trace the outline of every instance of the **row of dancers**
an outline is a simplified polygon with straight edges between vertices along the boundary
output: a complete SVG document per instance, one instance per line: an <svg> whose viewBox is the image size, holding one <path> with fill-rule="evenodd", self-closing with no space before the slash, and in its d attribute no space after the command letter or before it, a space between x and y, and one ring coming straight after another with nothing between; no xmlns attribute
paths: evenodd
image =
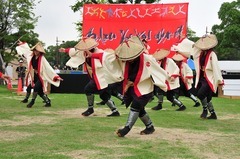
<svg viewBox="0 0 240 159"><path fill-rule="evenodd" d="M223 85L224 83L218 64L217 54L212 50L217 44L217 39L215 35L210 34L202 37L195 43L186 38L172 47L176 54L171 58L167 58L171 50L161 49L157 50L154 54L149 54L146 45L139 37L134 36L122 42L115 50L109 49L102 49L98 48L98 42L94 39L90 37L81 39L77 45L71 48L60 48L58 51L67 53L70 58L66 65L72 67L77 67L83 64L89 76L89 81L84 90L88 105L86 111L82 112L82 116L89 116L94 113L94 98L95 94L99 94L103 104L106 104L110 109L112 113L106 116L121 116L114 102L111 98L113 92L122 100L126 107L130 107L129 114L125 126L115 132L119 137L123 137L128 134L138 118L143 122L146 128L139 133L143 135L151 134L155 131L153 123L145 109L145 107L155 94L158 99L158 105L152 108L154 110L162 110L163 95L165 95L170 102L178 106L177 111L184 111L187 107L176 97L176 90L182 89L185 95L194 101L196 107L202 105L203 109L200 117L204 119L218 119L212 101L212 94L216 92L218 85ZM26 58L28 63L28 71L26 79L29 83L28 88L33 90L32 99L26 107L30 108L34 105L37 94L44 99L46 107L51 106L51 101L46 94L46 87L48 82L58 87L61 81L64 82L62 78L54 72L44 56L45 52L41 43L37 43L33 48L29 48L28 44L24 42L20 42L16 49L18 54ZM191 88L194 80L192 71L187 64L186 59L192 54L195 64L196 71L195 86L197 93L197 99L191 91ZM26 96L22 102L27 103L30 95L28 90ZM114 90L120 86L121 93Z"/></svg>

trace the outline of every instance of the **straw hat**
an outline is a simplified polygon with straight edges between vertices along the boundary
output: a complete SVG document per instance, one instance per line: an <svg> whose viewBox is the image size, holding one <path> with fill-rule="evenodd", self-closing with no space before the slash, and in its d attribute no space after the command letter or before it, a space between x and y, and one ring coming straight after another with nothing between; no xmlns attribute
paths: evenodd
<svg viewBox="0 0 240 159"><path fill-rule="evenodd" d="M136 36L133 36L126 41L122 43L116 48L115 52L119 59L125 61L132 60L136 58L144 51L144 47L140 39Z"/></svg>
<svg viewBox="0 0 240 159"><path fill-rule="evenodd" d="M98 43L94 38L88 37L89 38L85 38L81 40L80 41L76 46L75 44L75 49L77 49L83 51L90 50L96 47L97 45L98 47Z"/></svg>
<svg viewBox="0 0 240 159"><path fill-rule="evenodd" d="M209 34L211 35L206 35L201 38L196 42L194 46L202 50L208 50L216 46L218 43L217 37L213 34Z"/></svg>
<svg viewBox="0 0 240 159"><path fill-rule="evenodd" d="M161 60L166 57L170 54L170 51L165 49L160 49L156 51L153 55L153 57L157 60Z"/></svg>
<svg viewBox="0 0 240 159"><path fill-rule="evenodd" d="M188 59L182 55L178 53L177 53L173 55L172 58L174 61L182 61L186 59Z"/></svg>
<svg viewBox="0 0 240 159"><path fill-rule="evenodd" d="M46 53L43 47L41 42L39 42L31 48L32 52L34 50L36 50L40 52L45 54Z"/></svg>
<svg viewBox="0 0 240 159"><path fill-rule="evenodd" d="M171 49L172 51L176 51L176 52L180 53L186 57L190 57L191 53L193 53L193 48L194 42L186 38L183 40L181 40L183 41L177 44L178 45L173 45Z"/></svg>
<svg viewBox="0 0 240 159"><path fill-rule="evenodd" d="M144 47L144 44L142 40L137 36L133 36L130 38L128 39L131 40L139 44L139 45L143 45Z"/></svg>

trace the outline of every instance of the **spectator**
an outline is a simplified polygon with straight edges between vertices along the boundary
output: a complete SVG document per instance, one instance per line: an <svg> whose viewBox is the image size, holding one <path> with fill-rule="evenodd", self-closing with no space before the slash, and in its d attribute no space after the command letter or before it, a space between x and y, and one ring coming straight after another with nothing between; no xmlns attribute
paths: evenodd
<svg viewBox="0 0 240 159"><path fill-rule="evenodd" d="M23 67L23 62L24 62L22 58L20 58L19 61L19 65L16 69L16 71L18 74L18 79L21 79L22 83L22 89L24 87L25 79L25 75L27 74L25 74L27 69L24 65Z"/></svg>

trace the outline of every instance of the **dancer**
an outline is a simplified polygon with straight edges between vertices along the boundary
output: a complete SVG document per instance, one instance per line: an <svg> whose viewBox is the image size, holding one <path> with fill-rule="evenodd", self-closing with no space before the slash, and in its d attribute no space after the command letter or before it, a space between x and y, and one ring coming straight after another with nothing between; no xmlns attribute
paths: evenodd
<svg viewBox="0 0 240 159"><path fill-rule="evenodd" d="M108 117L115 116L121 116L115 104L111 99L111 95L108 89L108 85L113 83L122 81L123 79L119 64L116 60L115 54L110 53L98 48L98 44L96 40L92 38L83 38L74 48L70 48L66 49L63 48L59 51L64 52L68 52L73 57L77 54L80 61L78 64L84 64L90 79L89 83L85 86L84 90L87 98L88 105L88 109L81 114L84 116L88 116L94 113L94 95L98 93L100 97L104 102L110 108L112 112L111 114L107 115ZM70 61L74 64L76 62ZM70 62L67 64L71 64Z"/></svg>
<svg viewBox="0 0 240 159"><path fill-rule="evenodd" d="M122 67L124 74L123 89L124 99L126 107L130 106L130 110L128 118L126 124L124 128L120 129L116 132L119 137L124 137L131 129L139 117L146 127L145 129L140 132L141 135L145 135L152 134L155 130L155 129L151 120L145 109L145 107L149 101L152 97L153 85L156 85L166 92L167 88L165 81L167 76L165 71L159 67L155 59L151 55L147 55L144 51L144 47L141 41L137 36L133 36L128 40L121 43L115 51L117 56L122 62Z"/></svg>
<svg viewBox="0 0 240 159"><path fill-rule="evenodd" d="M206 35L200 38L194 45L195 50L193 56L196 69L196 79L195 86L197 89L197 96L200 100L203 108L202 114L199 116L203 119L217 119L217 117L212 101L212 94L217 92L218 85L224 85L224 81L219 67L218 60L217 56L213 49L217 44L218 43L217 38L215 35L211 34L210 35ZM208 113L208 111L210 112L210 116L207 117Z"/></svg>
<svg viewBox="0 0 240 159"><path fill-rule="evenodd" d="M183 106L183 103L175 97L175 93L176 89L180 87L179 80L179 69L175 62L170 58L167 58L170 52L169 50L161 49L160 49L153 54L153 56L158 62L160 67L162 68L167 72L168 76L166 83L167 83L168 89L166 93L167 98L172 104L176 104L179 108L175 111L184 111L186 108L184 104ZM157 88L155 88L155 95L158 99L158 105L152 108L152 110L161 110L163 101L164 93L161 89Z"/></svg>
<svg viewBox="0 0 240 159"><path fill-rule="evenodd" d="M46 102L45 107L49 107L51 106L51 102L47 95L46 96L48 82L56 86L57 87L59 86L62 79L59 75L57 75L44 56L45 52L43 47L41 43L39 42L30 49L27 43L23 42L19 42L19 46L15 47L19 55L24 55L27 59L29 65L28 66L28 70L26 78L27 86L28 84L27 93L25 99L24 98L23 103L27 102L28 99L30 95L31 89L33 89L32 100L27 104L27 108L31 108L33 106L38 95L43 98L45 102ZM29 80L30 84L28 85Z"/></svg>
<svg viewBox="0 0 240 159"><path fill-rule="evenodd" d="M180 86L175 92L175 96L177 100L178 98L181 90L183 92L185 96L189 98L193 101L195 102L194 107L196 107L200 106L200 104L197 99L193 94L191 91L192 91L193 77L193 72L186 62L184 61L187 61L187 58L182 55L178 53L176 53L172 58L176 63L180 71L179 73L180 75L180 79L179 77L180 82Z"/></svg>

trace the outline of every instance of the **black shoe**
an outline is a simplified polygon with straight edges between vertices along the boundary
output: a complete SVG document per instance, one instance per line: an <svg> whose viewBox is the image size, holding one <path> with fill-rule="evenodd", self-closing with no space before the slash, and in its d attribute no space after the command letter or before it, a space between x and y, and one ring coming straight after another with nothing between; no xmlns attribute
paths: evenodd
<svg viewBox="0 0 240 159"><path fill-rule="evenodd" d="M98 105L105 105L105 102L103 101L100 102L95 104Z"/></svg>
<svg viewBox="0 0 240 159"><path fill-rule="evenodd" d="M29 100L25 98L25 99L20 102L24 103L27 103L28 101Z"/></svg>
<svg viewBox="0 0 240 159"><path fill-rule="evenodd" d="M154 126L149 127L151 128L145 128L142 132L141 130L140 135L146 135L151 134L155 131Z"/></svg>
<svg viewBox="0 0 240 159"><path fill-rule="evenodd" d="M197 101L193 107L199 107L200 105L199 101L198 103Z"/></svg>
<svg viewBox="0 0 240 159"><path fill-rule="evenodd" d="M120 114L117 110L116 112L112 112L111 114L107 115L107 117L118 116L120 116Z"/></svg>
<svg viewBox="0 0 240 159"><path fill-rule="evenodd" d="M31 101L27 106L27 108L31 108L34 104L35 103L32 99Z"/></svg>
<svg viewBox="0 0 240 159"><path fill-rule="evenodd" d="M127 126L126 125L123 129L120 129L115 133L119 136L117 137L124 137L130 130L131 129Z"/></svg>
<svg viewBox="0 0 240 159"><path fill-rule="evenodd" d="M187 108L183 105L179 107L176 111L183 111Z"/></svg>
<svg viewBox="0 0 240 159"><path fill-rule="evenodd" d="M81 114L84 116L88 116L94 113L94 109L93 108L89 108L84 112Z"/></svg>
<svg viewBox="0 0 240 159"><path fill-rule="evenodd" d="M45 104L44 107L51 107L51 103L49 102Z"/></svg>
<svg viewBox="0 0 240 159"><path fill-rule="evenodd" d="M161 110L162 108L162 104L159 103L158 105L152 108L152 110Z"/></svg>
<svg viewBox="0 0 240 159"><path fill-rule="evenodd" d="M208 117L206 118L209 119L215 119L216 121L217 117L215 113L210 113L212 114Z"/></svg>
<svg viewBox="0 0 240 159"><path fill-rule="evenodd" d="M202 115L201 113L200 118L205 119L207 118L208 110L203 110Z"/></svg>

